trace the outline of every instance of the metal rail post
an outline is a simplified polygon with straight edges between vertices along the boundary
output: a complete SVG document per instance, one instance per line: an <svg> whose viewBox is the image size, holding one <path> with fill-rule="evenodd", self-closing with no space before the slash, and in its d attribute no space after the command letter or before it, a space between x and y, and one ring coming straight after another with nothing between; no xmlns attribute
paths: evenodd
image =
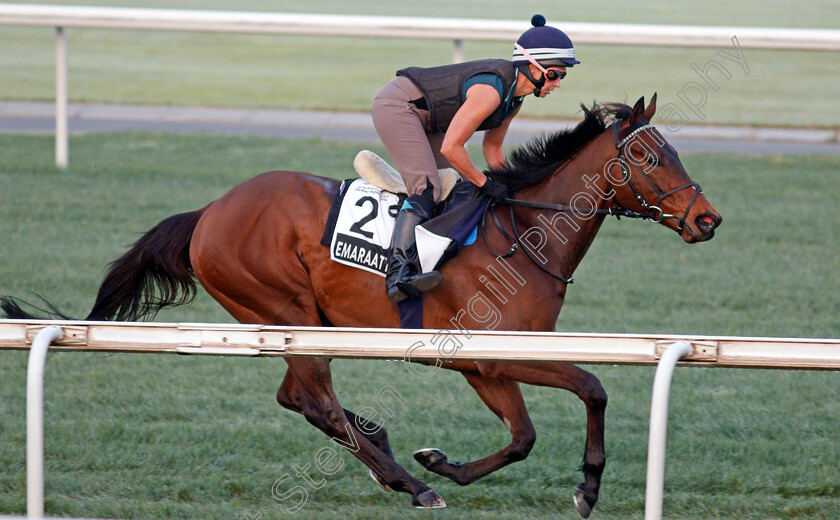
<svg viewBox="0 0 840 520"><path fill-rule="evenodd" d="M67 102L67 39L64 27L56 27L56 144L56 166L60 169L65 170L68 166L68 125Z"/></svg>
<svg viewBox="0 0 840 520"><path fill-rule="evenodd" d="M47 352L51 343L62 338L64 334L61 328L54 326L49 326L38 332L31 346L27 371L27 426L26 430L27 448L27 513L28 517L41 518L44 514L44 400L44 376Z"/></svg>
<svg viewBox="0 0 840 520"><path fill-rule="evenodd" d="M460 39L454 39L453 42L453 63L461 63L465 62L465 53L464 40Z"/></svg>
<svg viewBox="0 0 840 520"><path fill-rule="evenodd" d="M645 505L645 520L661 520L662 516L663 502L667 424L668 403L672 376L677 363L681 358L691 355L693 351L692 345L684 340L673 344L664 352L658 364L655 375L651 405Z"/></svg>

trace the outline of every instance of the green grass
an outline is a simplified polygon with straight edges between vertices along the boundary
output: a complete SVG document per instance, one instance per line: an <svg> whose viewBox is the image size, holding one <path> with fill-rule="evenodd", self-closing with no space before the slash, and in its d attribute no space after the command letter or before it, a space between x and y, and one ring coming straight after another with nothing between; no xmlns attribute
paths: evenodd
<svg viewBox="0 0 840 520"><path fill-rule="evenodd" d="M452 58L452 42L442 40L306 37L70 29L69 94L71 101L88 102L224 106L367 111L378 89L402 66L447 64ZM836 128L840 118L833 88L839 78L840 54L833 52L743 50L750 74L737 64L718 56L716 48L624 47L579 44L576 51L584 64L572 70L562 89L548 100L526 102L521 115L533 117L576 117L579 102L632 100L658 92L661 104L674 103L688 114L691 123L812 126ZM376 1L362 4L331 1L313 6L296 2L235 2L215 0L196 6L194 2L145 2L145 6L239 10L514 19L526 19L534 12L541 12L562 27L562 20L595 22L834 28L840 21L834 1L809 2L807 9L791 10L788 2L669 2L642 2L624 10L602 1L576 6L571 13L566 5L549 6L542 2L432 2L423 4ZM53 29L0 27L0 100L53 100L55 87ZM694 63L702 67L713 58L728 69L730 79L711 73L720 90L708 89L702 117L690 111L676 95L688 84L701 81L689 66ZM511 44L467 41L467 59L510 56ZM103 1L94 5L135 6L134 2Z"/></svg>
<svg viewBox="0 0 840 520"><path fill-rule="evenodd" d="M315 454L331 442L299 416L283 410L273 400L286 366L283 360L72 353L53 353L48 364L46 394L46 493L48 514L118 518L243 518L260 513L267 519L285 518L282 504L271 498L271 485L295 465L313 464ZM725 219L715 240L690 247L664 228L636 221L608 221L575 276L557 330L822 337L840 337L838 214L833 210L838 157L735 156L683 154L684 165ZM89 310L105 266L141 233L166 216L203 205L254 174L271 169L297 169L344 178L359 145L258 138L148 134L106 134L73 137L71 168L64 174L53 168L51 137L0 135L0 294L43 293L71 315L83 315ZM665 517L684 519L834 519L840 517L840 427L840 386L837 373L679 368L671 392ZM420 469L409 456L417 448L436 445L460 460L473 460L501 448L510 437L457 374L440 373L428 382L407 377L398 362L335 361L333 371L339 400L351 410L370 405L377 389L390 384L408 399L386 423L399 463L440 492L450 506L434 517L460 519L576 518L570 496L578 481L584 434L584 409L571 393L523 387L539 438L530 458L463 488ZM595 519L640 519L643 514L647 429L653 368L590 366L610 394L607 422L608 465ZM0 352L0 514L25 511L25 352ZM308 502L296 517L324 519L415 518L407 495L381 492L354 458L342 451L344 467L317 490L310 489ZM193 305L162 313L157 321L232 322L204 293Z"/></svg>

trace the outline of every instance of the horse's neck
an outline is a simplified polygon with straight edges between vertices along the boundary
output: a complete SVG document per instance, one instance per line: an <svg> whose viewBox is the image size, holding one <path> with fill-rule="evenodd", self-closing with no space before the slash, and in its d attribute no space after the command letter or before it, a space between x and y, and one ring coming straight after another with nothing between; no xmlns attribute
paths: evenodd
<svg viewBox="0 0 840 520"><path fill-rule="evenodd" d="M606 164L614 155L612 143L603 134L587 146L548 180L517 194L517 198L553 203L576 207L581 210L556 213L523 209L518 213L529 227L538 226L545 232L547 242L543 251L551 265L556 265L563 275L570 277L587 251L604 220L604 215L587 215L587 211L594 202L596 209L603 209L611 205L611 198L605 196L610 190L603 170Z"/></svg>

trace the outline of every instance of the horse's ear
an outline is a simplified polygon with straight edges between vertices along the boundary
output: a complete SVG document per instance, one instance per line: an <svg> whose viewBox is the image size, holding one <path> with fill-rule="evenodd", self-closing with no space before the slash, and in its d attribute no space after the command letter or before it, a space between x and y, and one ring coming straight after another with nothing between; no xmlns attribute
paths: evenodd
<svg viewBox="0 0 840 520"><path fill-rule="evenodd" d="M644 104L644 96L641 96L636 103L633 108L628 122L631 124L635 123L643 116L645 107Z"/></svg>
<svg viewBox="0 0 840 520"><path fill-rule="evenodd" d="M651 121L652 118L656 110L657 93L654 93L648 106L645 110L643 116L647 121Z"/></svg>

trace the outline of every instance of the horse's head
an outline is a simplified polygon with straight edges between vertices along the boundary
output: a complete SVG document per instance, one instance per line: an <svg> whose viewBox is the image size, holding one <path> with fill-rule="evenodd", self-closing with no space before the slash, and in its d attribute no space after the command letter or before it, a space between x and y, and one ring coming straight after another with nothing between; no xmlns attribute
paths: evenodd
<svg viewBox="0 0 840 520"><path fill-rule="evenodd" d="M611 128L613 140L617 151L617 157L606 164L605 173L615 193L614 201L624 208L642 213L679 233L686 242L693 243L711 239L722 220L703 194L700 186L689 177L682 164L676 151L653 126L650 121L656 110L656 93L646 108L643 97L638 100L629 116L614 123Z"/></svg>

